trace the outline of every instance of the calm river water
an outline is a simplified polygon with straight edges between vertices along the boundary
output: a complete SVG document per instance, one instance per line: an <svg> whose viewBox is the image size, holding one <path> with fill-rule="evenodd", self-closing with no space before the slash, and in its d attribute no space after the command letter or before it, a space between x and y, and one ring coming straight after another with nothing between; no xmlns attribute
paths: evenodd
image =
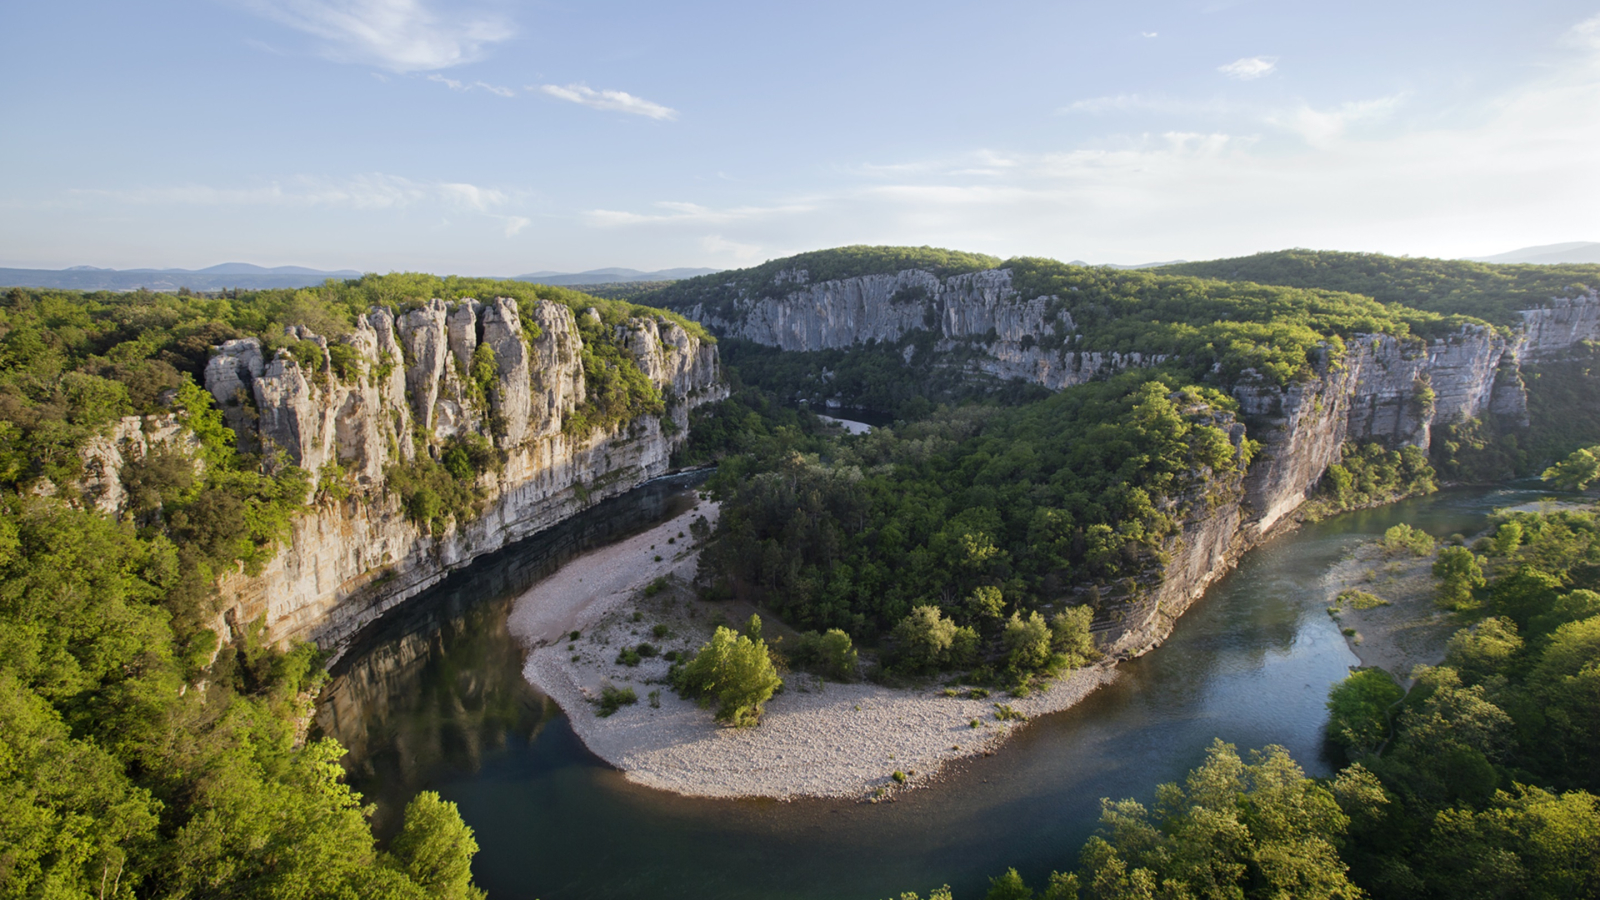
<svg viewBox="0 0 1600 900"><path fill-rule="evenodd" d="M1540 493L1520 486L1454 490L1305 527L1257 548L1186 614L1165 646L1121 667L1123 677L1073 709L1031 722L993 757L971 760L940 785L885 804L694 800L639 788L587 752L558 708L521 679L522 651L504 628L511 599L575 553L659 521L693 502L692 490L659 481L481 562L380 622L341 661L319 707L318 725L351 748L351 781L379 807L379 831L393 829L396 812L417 789L433 789L456 803L482 846L473 870L492 900L607 898L883 898L949 883L962 900L981 897L988 878L1013 865L1032 880L1070 866L1095 825L1100 797L1152 798L1157 783L1180 779L1216 736L1245 748L1281 743L1312 774L1328 774L1322 735L1327 689L1356 663L1326 612L1317 584L1329 567L1358 542L1403 521L1440 536L1477 531L1493 508L1531 500Z"/></svg>

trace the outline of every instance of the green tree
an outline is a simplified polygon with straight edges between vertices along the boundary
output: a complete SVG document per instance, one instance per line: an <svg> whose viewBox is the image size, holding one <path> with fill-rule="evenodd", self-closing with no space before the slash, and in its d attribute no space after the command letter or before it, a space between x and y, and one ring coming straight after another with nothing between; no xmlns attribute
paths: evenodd
<svg viewBox="0 0 1600 900"><path fill-rule="evenodd" d="M1471 551L1464 547L1452 546L1441 550L1432 567L1433 574L1439 581L1437 588L1437 600L1440 605L1450 609L1463 610L1474 608L1473 589L1484 586L1485 581L1480 564Z"/></svg>
<svg viewBox="0 0 1600 900"><path fill-rule="evenodd" d="M1031 611L1026 619L1014 611L1002 632L1002 645L1004 649L1006 665L1017 672L1033 672L1047 668L1051 661L1051 629L1038 611Z"/></svg>
<svg viewBox="0 0 1600 900"><path fill-rule="evenodd" d="M435 791L422 791L406 805L403 830L393 841L391 851L398 867L436 900L482 900L484 893L471 884L470 861L479 848L472 831L461 819L455 803L442 800Z"/></svg>
<svg viewBox="0 0 1600 900"><path fill-rule="evenodd" d="M1553 486L1564 490L1581 491L1600 478L1600 446L1578 449L1556 464L1544 470L1540 477Z"/></svg>
<svg viewBox="0 0 1600 900"><path fill-rule="evenodd" d="M1084 849L1080 876L1091 897L1285 897L1347 900L1361 896L1337 850L1350 823L1331 790L1306 777L1282 747L1270 747L1245 763L1231 745L1216 741L1202 766L1190 773L1184 785L1166 784L1157 789L1157 809L1153 816L1137 801L1103 801L1100 832Z"/></svg>
<svg viewBox="0 0 1600 900"><path fill-rule="evenodd" d="M1329 736L1343 746L1352 759L1374 752L1390 736L1389 717L1405 693L1386 671L1368 668L1356 671L1331 689L1327 707L1330 713Z"/></svg>
<svg viewBox="0 0 1600 900"><path fill-rule="evenodd" d="M1059 611L1050 619L1051 643L1055 651L1061 655L1063 664L1069 668L1082 667L1097 658L1101 654L1095 649L1091 628L1094 612L1090 606L1072 606Z"/></svg>
<svg viewBox="0 0 1600 900"><path fill-rule="evenodd" d="M771 660L767 645L759 637L743 636L728 628L719 626L710 641L676 673L675 684L682 695L701 698L704 703L717 702L716 719L739 727L753 726L759 723L764 704L782 683ZM759 635L759 619L752 617L752 624Z"/></svg>

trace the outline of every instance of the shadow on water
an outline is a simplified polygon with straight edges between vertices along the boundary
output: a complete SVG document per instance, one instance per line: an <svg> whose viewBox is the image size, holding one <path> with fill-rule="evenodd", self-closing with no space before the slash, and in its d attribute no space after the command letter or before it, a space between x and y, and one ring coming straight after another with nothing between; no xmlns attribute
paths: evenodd
<svg viewBox="0 0 1600 900"><path fill-rule="evenodd" d="M1032 722L994 756L969 761L932 789L915 791L890 804L693 800L634 786L583 749L560 710L520 679L521 650L504 630L510 599L555 565L531 561L542 551L515 549L508 558L485 561L382 626L347 657L318 714L325 728L352 747L352 783L380 805L386 828L409 794L426 786L457 802L482 847L473 871L494 900L593 898L882 898L950 883L962 897L981 896L988 877L1014 865L1032 880L1074 863L1076 851L1094 828L1101 797L1152 798L1156 784L1181 778L1217 736L1244 748L1283 744L1312 774L1329 774L1321 755L1325 693L1356 661L1324 610L1321 577L1356 544L1403 520L1440 536L1478 531L1492 508L1529 500L1539 493L1514 487L1454 491L1329 520L1277 538L1257 549L1186 615L1164 647L1122 666L1122 677L1073 709ZM645 504L636 525L658 520Z"/></svg>
<svg viewBox="0 0 1600 900"><path fill-rule="evenodd" d="M487 754L503 753L512 740L530 741L560 710L522 677L523 649L507 630L507 615L515 598L580 553L630 536L696 505L695 487L711 474L703 470L657 479L497 552L485 555L433 588L402 604L359 634L332 671L332 680L319 698L315 724L319 732L336 738L350 751L345 763L352 783L379 806L378 831L386 834L394 825L393 816L434 771L475 772Z"/></svg>

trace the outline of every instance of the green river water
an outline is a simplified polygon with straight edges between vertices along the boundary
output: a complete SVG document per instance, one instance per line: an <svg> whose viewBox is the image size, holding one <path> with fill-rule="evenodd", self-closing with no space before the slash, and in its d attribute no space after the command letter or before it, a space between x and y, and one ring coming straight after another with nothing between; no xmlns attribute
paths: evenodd
<svg viewBox="0 0 1600 900"><path fill-rule="evenodd" d="M1329 774L1323 739L1327 689L1357 663L1327 613L1318 585L1328 568L1358 543L1404 521L1440 536L1478 531L1492 509L1541 496L1531 485L1451 490L1377 510L1351 513L1280 536L1254 550L1185 615L1165 645L1120 667L1122 676L1075 708L1030 722L994 756L968 761L933 788L909 792L893 803L691 800L634 786L583 748L562 712L521 677L522 651L504 627L511 599L575 554L661 521L694 501L682 480L654 482L489 558L396 610L358 639L338 665L319 705L318 726L350 747L351 780L378 808L378 830L392 830L397 812L416 790L433 789L457 803L481 846L473 872L492 900L607 898L881 898L949 883L961 899L981 897L988 878L1013 865L1032 880L1074 864L1077 850L1095 828L1100 797L1152 798L1156 784L1181 778L1216 736L1245 748L1281 743L1311 774Z"/></svg>

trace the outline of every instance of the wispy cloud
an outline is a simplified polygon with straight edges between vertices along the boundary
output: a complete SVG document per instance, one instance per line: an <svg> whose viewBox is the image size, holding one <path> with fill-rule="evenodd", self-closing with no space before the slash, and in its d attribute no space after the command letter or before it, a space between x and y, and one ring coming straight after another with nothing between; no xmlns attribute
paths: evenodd
<svg viewBox="0 0 1600 900"><path fill-rule="evenodd" d="M702 249L720 258L731 258L742 263L750 263L762 258L764 249L760 245L729 240L718 234L702 236L699 243Z"/></svg>
<svg viewBox="0 0 1600 900"><path fill-rule="evenodd" d="M298 176L247 187L223 187L195 184L122 189L77 189L70 192L73 197L139 205L325 207L364 210L386 210L431 204L452 210L485 213L509 204L512 198L507 191L460 182L425 182L374 172L340 180Z"/></svg>
<svg viewBox="0 0 1600 900"><path fill-rule="evenodd" d="M515 32L507 20L488 13L454 9L438 11L426 0L239 0L247 9L323 41L323 55L338 61L369 64L399 72L429 71L447 68L481 59L492 45L510 38Z"/></svg>
<svg viewBox="0 0 1600 900"><path fill-rule="evenodd" d="M621 91L611 90L595 90L583 84L571 84L563 86L546 84L527 87L531 91L538 91L550 96L596 109L643 116L658 120L674 120L678 115L676 110Z"/></svg>
<svg viewBox="0 0 1600 900"><path fill-rule="evenodd" d="M1127 112L1152 112L1186 114L1212 114L1236 112L1236 105L1217 99L1196 100L1175 98L1163 95L1147 95L1132 93L1080 99L1056 110L1059 114L1101 114Z"/></svg>
<svg viewBox="0 0 1600 900"><path fill-rule="evenodd" d="M507 98L516 97L516 92L512 89L504 86L492 85L482 81L466 82L449 78L436 73L428 76L428 80L442 84L454 91L465 92L480 89L492 94Z"/></svg>
<svg viewBox="0 0 1600 900"><path fill-rule="evenodd" d="M813 205L802 200L783 205L766 207L750 206L718 209L687 202L661 201L652 205L662 212L644 213L599 209L586 212L583 217L592 226L607 227L666 224L684 224L717 225L763 219L812 210Z"/></svg>
<svg viewBox="0 0 1600 900"><path fill-rule="evenodd" d="M1275 71L1277 63L1277 57L1265 57L1259 56L1243 58L1218 67L1219 71L1232 78L1240 80L1251 80L1265 76Z"/></svg>
<svg viewBox="0 0 1600 900"><path fill-rule="evenodd" d="M1322 145L1343 136L1352 124L1386 119L1403 104L1404 96L1398 93L1391 96L1359 101L1350 101L1330 109L1316 109L1304 103L1291 111L1268 114L1267 122L1289 129L1314 145Z"/></svg>

